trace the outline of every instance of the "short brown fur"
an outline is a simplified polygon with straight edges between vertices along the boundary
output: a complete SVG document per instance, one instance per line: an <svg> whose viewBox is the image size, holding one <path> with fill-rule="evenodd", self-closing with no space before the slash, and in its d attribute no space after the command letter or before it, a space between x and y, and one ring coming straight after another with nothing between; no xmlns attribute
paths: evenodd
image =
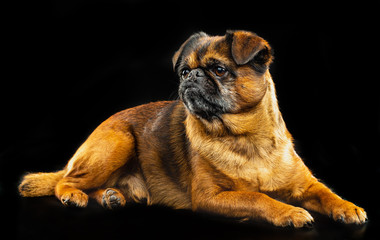
<svg viewBox="0 0 380 240"><path fill-rule="evenodd" d="M94 198L103 206L111 209L122 206L131 201L140 202L145 201L149 204L161 204L178 209L190 209L245 219L263 219L277 226L289 226L300 227L313 223L313 218L306 209L329 215L335 220L359 224L364 223L367 218L365 211L352 203L342 199L314 177L294 150L291 135L288 131L278 107L274 84L268 69L271 62L270 47L266 41L252 33L244 31L228 31L226 36L210 37L203 33L191 37L173 57L173 64L175 68L185 65L191 69L199 68L206 69L212 60L225 64L235 76L234 80L228 79L212 83L225 95L229 110L211 119L206 119L192 113L181 100L151 103L122 111L110 117L95 130L77 151L63 170L55 173L40 173L26 175L20 185L19 190L22 196L29 197L50 195L54 194L64 205L87 206L89 196ZM212 71L205 70L210 76ZM298 204L298 208L289 203Z"/></svg>

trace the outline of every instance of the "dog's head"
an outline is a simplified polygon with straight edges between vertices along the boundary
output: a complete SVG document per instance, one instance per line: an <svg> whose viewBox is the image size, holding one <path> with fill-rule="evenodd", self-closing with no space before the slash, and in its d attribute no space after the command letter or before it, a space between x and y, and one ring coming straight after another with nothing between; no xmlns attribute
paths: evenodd
<svg viewBox="0 0 380 240"><path fill-rule="evenodd" d="M181 99L190 113L205 120L210 121L216 118L222 119L224 113L240 113L253 108L263 97L267 88L267 83L264 76L267 71L272 60L272 55L271 48L265 40L253 33L245 31L227 31L225 36L209 36L202 32L194 34L187 39L173 57L173 66L180 79L179 94Z"/></svg>

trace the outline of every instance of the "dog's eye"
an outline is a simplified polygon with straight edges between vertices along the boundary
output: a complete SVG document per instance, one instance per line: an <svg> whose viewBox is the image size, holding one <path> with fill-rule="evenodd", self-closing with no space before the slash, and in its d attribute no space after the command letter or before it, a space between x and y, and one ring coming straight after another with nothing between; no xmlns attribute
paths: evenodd
<svg viewBox="0 0 380 240"><path fill-rule="evenodd" d="M227 72L228 71L224 68L220 66L217 66L213 68L212 71L219 77L220 77L224 76Z"/></svg>
<svg viewBox="0 0 380 240"><path fill-rule="evenodd" d="M181 76L185 78L186 76L187 78L187 76L190 72L190 70L189 69L185 69L181 71Z"/></svg>

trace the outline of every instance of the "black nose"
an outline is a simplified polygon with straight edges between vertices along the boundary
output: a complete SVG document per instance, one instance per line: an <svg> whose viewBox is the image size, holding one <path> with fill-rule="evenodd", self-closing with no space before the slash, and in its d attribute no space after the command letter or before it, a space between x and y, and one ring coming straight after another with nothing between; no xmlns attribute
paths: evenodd
<svg viewBox="0 0 380 240"><path fill-rule="evenodd" d="M191 70L187 77L187 80L190 81L197 83L199 79L203 78L204 76L205 78L205 74L203 70L199 68L197 68L192 70Z"/></svg>

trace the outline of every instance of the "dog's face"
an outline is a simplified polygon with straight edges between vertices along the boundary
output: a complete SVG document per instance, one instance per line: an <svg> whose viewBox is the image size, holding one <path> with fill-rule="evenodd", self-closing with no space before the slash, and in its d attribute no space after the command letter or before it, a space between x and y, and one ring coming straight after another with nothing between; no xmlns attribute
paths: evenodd
<svg viewBox="0 0 380 240"><path fill-rule="evenodd" d="M217 118L222 119L224 113L238 113L246 111L255 106L263 97L267 88L267 83L264 77L272 60L271 49L267 42L253 33L244 31L227 31L226 36L209 36L202 32L194 34L187 40L182 45L173 58L173 66L180 79L179 95L190 113L205 120L210 121Z"/></svg>

